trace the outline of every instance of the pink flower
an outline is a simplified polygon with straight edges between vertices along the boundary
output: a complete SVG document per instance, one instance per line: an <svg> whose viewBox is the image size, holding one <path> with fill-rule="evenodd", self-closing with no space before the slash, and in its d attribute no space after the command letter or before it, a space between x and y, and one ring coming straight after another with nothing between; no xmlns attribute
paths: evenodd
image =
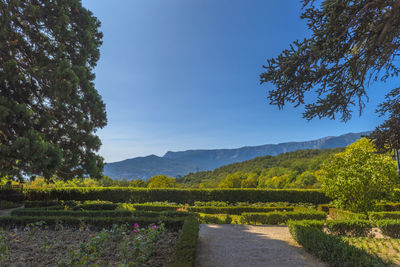
<svg viewBox="0 0 400 267"><path fill-rule="evenodd" d="M134 228L139 228L139 224L137 223L135 223L134 226Z"/></svg>
<svg viewBox="0 0 400 267"><path fill-rule="evenodd" d="M153 229L157 229L157 226L155 225L152 226Z"/></svg>
<svg viewBox="0 0 400 267"><path fill-rule="evenodd" d="M138 229L137 231L136 229L132 232L137 233L138 233Z"/></svg>

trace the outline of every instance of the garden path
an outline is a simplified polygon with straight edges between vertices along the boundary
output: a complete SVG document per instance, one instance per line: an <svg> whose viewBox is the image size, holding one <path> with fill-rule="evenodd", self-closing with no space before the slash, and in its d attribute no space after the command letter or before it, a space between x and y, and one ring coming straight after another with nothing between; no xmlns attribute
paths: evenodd
<svg viewBox="0 0 400 267"><path fill-rule="evenodd" d="M314 267L326 265L309 254L299 245L293 240L287 226L261 226L239 225L228 225L200 224L199 239L196 258L196 267L240 267L291 266L310 266Z"/></svg>

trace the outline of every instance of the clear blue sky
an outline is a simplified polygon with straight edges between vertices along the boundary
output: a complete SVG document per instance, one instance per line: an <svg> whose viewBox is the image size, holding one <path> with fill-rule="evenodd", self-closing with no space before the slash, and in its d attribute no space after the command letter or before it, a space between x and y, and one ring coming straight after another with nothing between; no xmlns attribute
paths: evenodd
<svg viewBox="0 0 400 267"><path fill-rule="evenodd" d="M293 41L309 36L304 20L300 20L301 5L298 1L290 0L136 0L114 1L84 0L83 5L94 13L102 23L104 42L101 48L101 58L96 69L96 85L107 107L108 125L98 133L103 143L100 153L108 162L152 154L162 155L169 150L228 148L262 144L309 140L331 135L371 130L381 122L374 114L377 104L383 97L382 91L391 88L389 84L371 86L370 102L361 118L356 111L352 120L347 123L325 119L308 122L302 119L302 108L293 108L289 106L282 110L268 104L267 92L273 85L259 85L259 74L263 72L262 66L267 59L277 55Z"/></svg>

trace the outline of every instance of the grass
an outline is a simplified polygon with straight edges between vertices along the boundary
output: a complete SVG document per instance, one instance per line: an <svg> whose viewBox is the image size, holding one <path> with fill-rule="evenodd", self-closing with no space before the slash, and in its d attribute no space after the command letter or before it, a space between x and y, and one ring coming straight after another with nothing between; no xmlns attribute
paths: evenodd
<svg viewBox="0 0 400 267"><path fill-rule="evenodd" d="M400 239L387 239L359 237L355 238L343 238L346 240L352 245L362 249L373 255L379 256L381 258L385 261L391 264L396 266L400 266Z"/></svg>

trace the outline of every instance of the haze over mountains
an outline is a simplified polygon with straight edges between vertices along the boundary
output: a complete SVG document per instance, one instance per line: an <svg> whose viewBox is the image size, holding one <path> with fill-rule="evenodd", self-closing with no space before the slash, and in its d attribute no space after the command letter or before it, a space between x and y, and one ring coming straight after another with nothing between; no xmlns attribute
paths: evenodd
<svg viewBox="0 0 400 267"><path fill-rule="evenodd" d="M291 142L276 144L269 144L257 146L249 146L233 149L190 150L174 152L169 151L162 157L154 155L143 157L138 157L117 162L107 163L104 168L104 174L112 178L120 179L125 178L129 180L138 178L145 180L157 174L164 174L171 177L180 177L192 172L208 170L213 170L219 167L229 164L248 160L256 157L268 155L274 156L283 153L297 150L312 149L322 149L329 148L344 147L354 142L363 136L369 134L369 132L363 132L359 133L350 133L338 136L329 136L315 140L300 142Z"/></svg>

